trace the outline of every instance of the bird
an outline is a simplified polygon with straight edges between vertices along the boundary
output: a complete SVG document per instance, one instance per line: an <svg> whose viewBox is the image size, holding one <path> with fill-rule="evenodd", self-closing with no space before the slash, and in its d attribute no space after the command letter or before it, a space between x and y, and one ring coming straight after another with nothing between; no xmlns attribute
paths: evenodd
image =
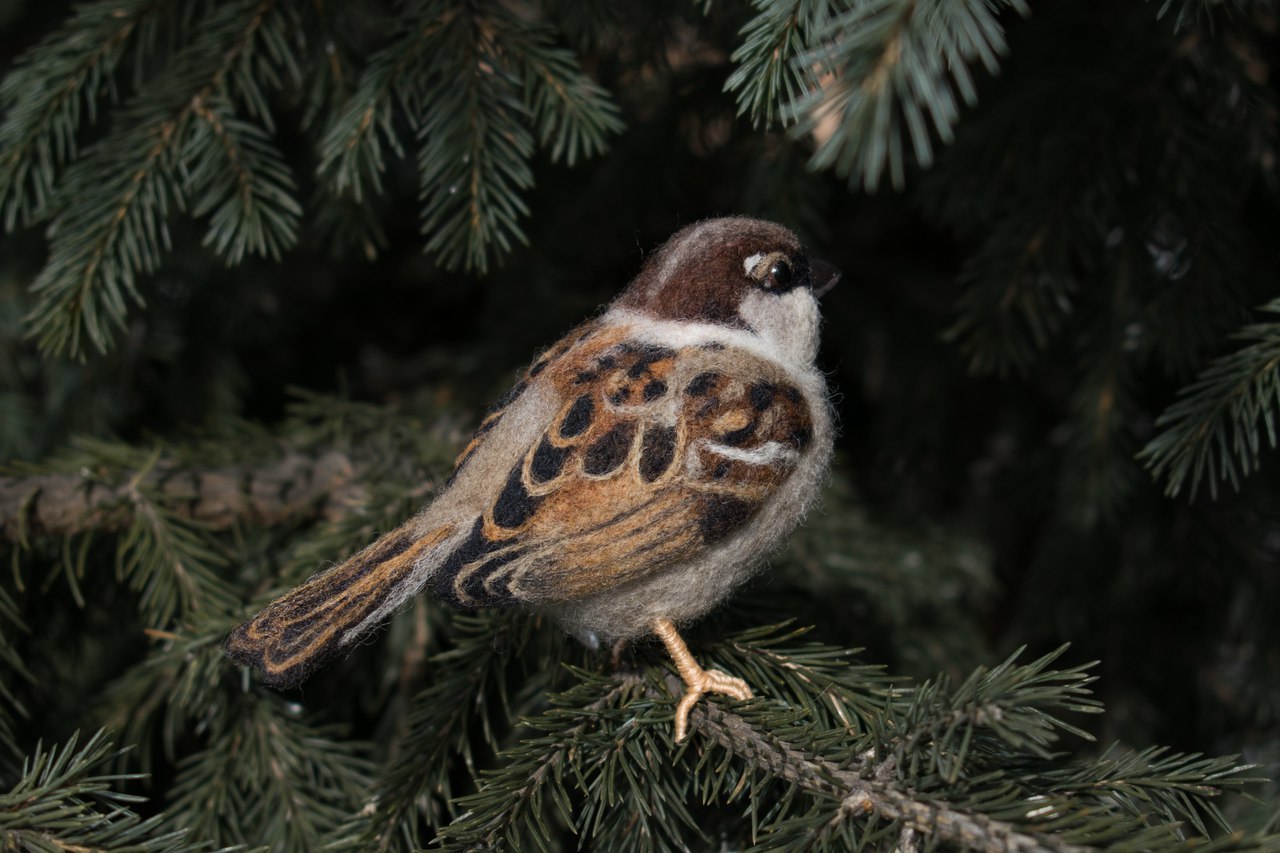
<svg viewBox="0 0 1280 853"><path fill-rule="evenodd" d="M686 685L674 718L674 741L686 739L691 709L708 693L746 701L754 695L745 680L698 664L679 633L758 571L813 507L830 464L835 426L826 377L816 366L821 320L818 298L840 279L834 266L810 259L794 232L770 221L724 216L687 225L646 258L638 274L611 304L544 351L482 421L458 457L450 478L418 514L344 561L280 597L231 632L223 649L234 662L256 668L268 687L295 686L336 653L349 648L426 587L438 598L460 608L518 606L548 614L590 646L658 637Z"/></svg>

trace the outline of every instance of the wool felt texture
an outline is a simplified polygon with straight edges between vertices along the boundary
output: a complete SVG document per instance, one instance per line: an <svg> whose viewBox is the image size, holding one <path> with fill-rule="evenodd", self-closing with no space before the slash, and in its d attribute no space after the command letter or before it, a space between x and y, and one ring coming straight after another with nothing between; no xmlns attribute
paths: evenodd
<svg viewBox="0 0 1280 853"><path fill-rule="evenodd" d="M448 484L422 512L350 559L281 597L232 633L225 647L234 660L260 668L267 684L295 684L332 653L353 643L425 586L447 603L465 607L521 605L549 612L575 634L604 641L648 635L660 619L681 625L705 614L757 569L807 512L819 490L831 453L833 427L824 377L814 366L820 320L807 260L794 234L772 223L732 217L700 223L681 231L649 259L636 279L605 313L574 330L536 359L525 375L483 421L458 460Z"/></svg>

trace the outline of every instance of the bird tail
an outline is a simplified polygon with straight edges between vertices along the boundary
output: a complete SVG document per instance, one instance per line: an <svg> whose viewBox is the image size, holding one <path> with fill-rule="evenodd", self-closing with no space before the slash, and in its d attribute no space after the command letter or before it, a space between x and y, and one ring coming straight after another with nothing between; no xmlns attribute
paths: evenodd
<svg viewBox="0 0 1280 853"><path fill-rule="evenodd" d="M290 687L302 681L337 651L353 643L425 585L455 527L451 525L440 526L422 533L415 519L391 531L343 563L316 576L276 600L231 633L224 646L227 655L237 663L258 668L265 684L276 687Z"/></svg>

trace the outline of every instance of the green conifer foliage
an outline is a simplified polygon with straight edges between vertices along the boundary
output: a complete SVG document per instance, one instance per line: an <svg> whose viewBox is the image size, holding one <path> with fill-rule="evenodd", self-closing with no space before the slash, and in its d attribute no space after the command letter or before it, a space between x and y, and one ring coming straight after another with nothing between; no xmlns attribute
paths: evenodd
<svg viewBox="0 0 1280 853"><path fill-rule="evenodd" d="M1274 850L1280 847L1280 619L1276 423L1280 416L1280 231L1278 9L1266 0L751 0L732 3L430 0L95 0L0 7L0 705L0 850L342 850ZM738 211L788 223L845 276L824 302L824 354L843 431L823 502L763 574L687 635L698 660L746 679L756 698L700 702L686 743L671 740L679 678L655 643L592 651L535 612L456 612L424 595L373 638L292 691L269 690L223 656L226 633L270 599L398 525L432 497L482 413L536 352L615 294L656 244L688 221Z"/></svg>

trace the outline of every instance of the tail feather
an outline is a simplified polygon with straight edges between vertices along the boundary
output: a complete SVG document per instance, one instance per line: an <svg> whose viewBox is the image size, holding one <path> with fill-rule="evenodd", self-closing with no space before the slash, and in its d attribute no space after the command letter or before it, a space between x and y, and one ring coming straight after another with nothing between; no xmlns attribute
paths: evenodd
<svg viewBox="0 0 1280 853"><path fill-rule="evenodd" d="M320 574L276 600L231 633L224 647L228 656L240 664L257 667L265 684L278 687L294 686L344 646L348 646L418 590L429 579L430 571L419 571L455 530L449 524L419 535L410 523L382 537L342 564Z"/></svg>

